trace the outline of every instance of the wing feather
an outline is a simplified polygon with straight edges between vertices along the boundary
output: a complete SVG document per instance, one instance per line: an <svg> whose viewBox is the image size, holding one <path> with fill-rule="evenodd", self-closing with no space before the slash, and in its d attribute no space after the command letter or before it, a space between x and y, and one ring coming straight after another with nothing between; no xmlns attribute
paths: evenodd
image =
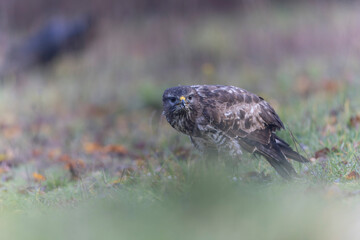
<svg viewBox="0 0 360 240"><path fill-rule="evenodd" d="M201 97L205 107L204 109L204 113L209 122L221 130L231 135L243 137L247 136L254 140L264 143L268 143L272 131L284 128L283 124L273 108L262 98L241 88L229 86L211 85L197 85L199 86L194 86Z"/></svg>
<svg viewBox="0 0 360 240"><path fill-rule="evenodd" d="M226 136L230 139L235 139L241 148L249 152L263 155L266 159L276 170L282 176L288 179L297 174L287 159L288 157L300 162L305 162L308 160L292 150L288 144L276 136L274 132L285 127L275 111L264 99L254 94L243 89L231 86L209 85L197 85L193 87L197 92L200 97L201 104L204 106L202 114L203 118L207 120L204 123L208 129L214 129L221 132L221 136Z"/></svg>

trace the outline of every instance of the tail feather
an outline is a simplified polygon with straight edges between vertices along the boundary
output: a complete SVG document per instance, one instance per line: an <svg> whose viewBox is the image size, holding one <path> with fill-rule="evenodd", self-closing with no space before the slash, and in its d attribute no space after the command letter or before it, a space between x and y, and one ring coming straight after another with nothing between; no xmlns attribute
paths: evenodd
<svg viewBox="0 0 360 240"><path fill-rule="evenodd" d="M295 176L298 176L292 165L287 158L292 159L299 162L309 162L309 160L302 156L298 153L291 149L291 147L283 140L278 137L274 134L271 134L269 142L265 144L261 142L257 141L252 138L240 138L239 143L243 149L248 151L254 153L262 155L279 174L284 178L288 180Z"/></svg>
<svg viewBox="0 0 360 240"><path fill-rule="evenodd" d="M283 153L286 157L296 161L304 163L309 162L309 160L301 155L297 152L293 150L292 149L286 142L277 136L275 134L275 141L280 148Z"/></svg>
<svg viewBox="0 0 360 240"><path fill-rule="evenodd" d="M257 151L256 152L260 154L266 158L266 159L275 170L284 178L289 180L290 179L295 176L297 176L296 172L292 166L288 161L282 152L275 142L273 142L267 145L261 145L256 147Z"/></svg>

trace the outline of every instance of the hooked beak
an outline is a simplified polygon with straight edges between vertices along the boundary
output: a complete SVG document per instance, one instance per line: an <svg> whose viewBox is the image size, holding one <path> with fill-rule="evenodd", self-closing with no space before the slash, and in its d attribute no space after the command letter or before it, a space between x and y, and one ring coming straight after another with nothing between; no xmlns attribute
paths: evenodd
<svg viewBox="0 0 360 240"><path fill-rule="evenodd" d="M186 97L182 96L179 98L181 102L181 104L184 108L185 106L185 98Z"/></svg>

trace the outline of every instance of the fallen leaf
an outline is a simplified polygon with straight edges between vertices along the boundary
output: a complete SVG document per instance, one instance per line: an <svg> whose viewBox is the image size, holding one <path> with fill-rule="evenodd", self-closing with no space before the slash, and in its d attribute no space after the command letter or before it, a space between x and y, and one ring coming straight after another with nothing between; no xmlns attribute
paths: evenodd
<svg viewBox="0 0 360 240"><path fill-rule="evenodd" d="M354 128L358 128L358 127L360 123L360 114L357 114L357 115L350 117L349 124L349 126Z"/></svg>
<svg viewBox="0 0 360 240"><path fill-rule="evenodd" d="M91 154L98 152L102 149L102 146L99 144L91 142L84 142L83 145L83 149L86 153Z"/></svg>
<svg viewBox="0 0 360 240"><path fill-rule="evenodd" d="M62 152L60 148L53 148L55 149L51 149L48 153L48 157L53 160L56 159L58 159L61 155Z"/></svg>
<svg viewBox="0 0 360 240"><path fill-rule="evenodd" d="M111 182L112 185L116 185L121 183L125 181L123 180L126 180L126 176L123 178L119 178Z"/></svg>
<svg viewBox="0 0 360 240"><path fill-rule="evenodd" d="M359 172L358 174L356 171L354 171L350 172L348 175L347 174L345 178L348 180L355 180L360 178Z"/></svg>
<svg viewBox="0 0 360 240"><path fill-rule="evenodd" d="M127 150L124 146L120 145L110 145L108 146L104 146L103 149L101 149L102 152L107 153L114 153L118 154L125 155L129 152Z"/></svg>
<svg viewBox="0 0 360 240"><path fill-rule="evenodd" d="M76 162L76 164L78 167L85 168L86 166L85 162L81 159L77 159Z"/></svg>
<svg viewBox="0 0 360 240"><path fill-rule="evenodd" d="M42 155L42 153L43 153L41 149L33 149L32 152L32 156L35 157L40 157L38 156Z"/></svg>
<svg viewBox="0 0 360 240"><path fill-rule="evenodd" d="M85 168L86 166L85 162L81 159L74 159L69 156L70 155L64 154L59 157L59 161L64 162L65 164L65 169L70 171L71 177L74 181L75 180L79 178L79 168Z"/></svg>
<svg viewBox="0 0 360 240"><path fill-rule="evenodd" d="M15 126L11 126L5 127L2 131L2 135L7 139L12 139L20 135L21 131L21 128L19 126L13 125Z"/></svg>
<svg viewBox="0 0 360 240"><path fill-rule="evenodd" d="M5 167L0 167L0 175L4 173L8 172L8 169L4 168Z"/></svg>
<svg viewBox="0 0 360 240"><path fill-rule="evenodd" d="M179 147L175 149L174 152L174 153L178 158L183 159L187 159L190 155L191 150L187 148L181 147Z"/></svg>
<svg viewBox="0 0 360 240"><path fill-rule="evenodd" d="M112 111L110 107L95 105L92 105L85 107L85 113L87 116L94 117L100 117L108 115L110 111L111 112Z"/></svg>
<svg viewBox="0 0 360 240"><path fill-rule="evenodd" d="M326 79L322 81L322 90L323 88L326 92L330 93L334 93L338 92L341 86L339 82L339 81L328 79Z"/></svg>
<svg viewBox="0 0 360 240"><path fill-rule="evenodd" d="M38 173L34 172L33 175L34 180L37 182L45 181L46 179L44 176Z"/></svg>
<svg viewBox="0 0 360 240"><path fill-rule="evenodd" d="M83 149L86 153L90 154L97 153L103 153L107 154L112 153L123 155L129 154L126 148L122 145L110 145L104 146L97 143L89 142L85 142L83 145Z"/></svg>
<svg viewBox="0 0 360 240"><path fill-rule="evenodd" d="M325 157L330 153L330 149L326 147L326 148L321 149L316 152L315 153L315 159L317 159L321 157Z"/></svg>

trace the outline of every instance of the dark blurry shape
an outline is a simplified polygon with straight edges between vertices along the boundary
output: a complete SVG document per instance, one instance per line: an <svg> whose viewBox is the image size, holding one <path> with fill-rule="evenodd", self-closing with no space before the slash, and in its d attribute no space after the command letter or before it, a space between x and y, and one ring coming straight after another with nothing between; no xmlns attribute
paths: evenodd
<svg viewBox="0 0 360 240"><path fill-rule="evenodd" d="M13 72L24 70L36 66L44 66L51 62L63 53L67 52L76 53L85 48L88 43L93 37L94 20L91 15L82 15L72 19L64 17L54 17L39 29L33 33L19 44L12 46L6 56L5 62L2 68L4 70L8 73L8 71Z"/></svg>
<svg viewBox="0 0 360 240"><path fill-rule="evenodd" d="M195 15L206 11L227 12L246 7L251 4L259 6L258 2L263 0L213 0L185 0L181 1L173 0L90 0L64 0L58 1L36 0L19 1L13 0L0 0L6 7L7 13L9 13L7 17L11 28L27 28L32 21L37 21L47 16L52 12L73 14L83 12L85 7L87 11L94 12L102 17L117 19L130 18L141 15L156 14Z"/></svg>

